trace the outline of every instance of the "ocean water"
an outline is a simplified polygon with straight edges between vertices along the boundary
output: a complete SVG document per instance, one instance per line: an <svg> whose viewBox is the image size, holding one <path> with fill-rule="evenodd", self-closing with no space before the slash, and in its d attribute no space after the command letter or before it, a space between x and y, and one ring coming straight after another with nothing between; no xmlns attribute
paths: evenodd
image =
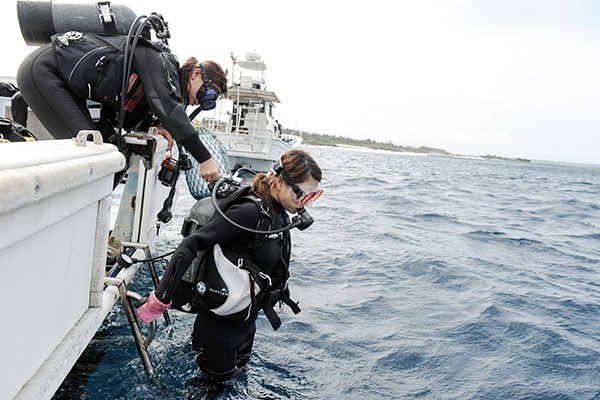
<svg viewBox="0 0 600 400"><path fill-rule="evenodd" d="M283 326L275 333L264 317L259 318L253 354L247 367L224 385L212 386L204 382L196 366L189 341L194 317L173 311L174 328L160 327L149 351L159 374L152 380L147 380L122 309L114 310L53 398L58 399L449 399L600 399L600 167L539 162L525 163L468 159L306 146L322 166L326 178L324 195L310 211L316 221L308 231L294 231L291 290L303 311L295 316L287 308L282 312ZM178 244L180 223L193 203L182 182L176 215L158 244L158 251L169 251ZM131 289L146 294L151 288L149 274L141 273Z"/></svg>

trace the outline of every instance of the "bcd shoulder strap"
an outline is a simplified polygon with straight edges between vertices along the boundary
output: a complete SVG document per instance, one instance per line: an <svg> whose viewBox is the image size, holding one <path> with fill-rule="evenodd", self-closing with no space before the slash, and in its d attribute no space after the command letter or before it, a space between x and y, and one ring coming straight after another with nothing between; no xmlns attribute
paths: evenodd
<svg viewBox="0 0 600 400"><path fill-rule="evenodd" d="M256 205L259 212L259 217L255 230L265 231L269 230L273 227L273 223L268 204L260 197L250 192L250 187L244 187L233 193L222 201L219 205L222 210L225 211L235 204L240 204L247 201L253 202ZM253 244L251 244L252 250L255 250L261 246L267 236L267 235L256 234L255 239Z"/></svg>

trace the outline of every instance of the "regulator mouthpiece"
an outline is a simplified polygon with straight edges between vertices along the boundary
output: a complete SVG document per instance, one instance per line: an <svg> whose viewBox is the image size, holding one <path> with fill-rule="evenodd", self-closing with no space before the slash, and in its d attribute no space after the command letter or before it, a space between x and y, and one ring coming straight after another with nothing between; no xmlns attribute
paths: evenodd
<svg viewBox="0 0 600 400"><path fill-rule="evenodd" d="M298 213L292 220L292 224L296 224L297 222L297 225L295 225L298 229L302 231L306 229L311 226L314 222L314 220L306 210L305 208L300 208L299 210L298 208Z"/></svg>

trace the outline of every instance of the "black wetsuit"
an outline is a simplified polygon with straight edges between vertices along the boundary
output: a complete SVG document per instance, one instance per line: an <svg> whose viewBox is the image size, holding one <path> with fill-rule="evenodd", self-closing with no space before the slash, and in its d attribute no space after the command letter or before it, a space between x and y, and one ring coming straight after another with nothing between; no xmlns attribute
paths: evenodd
<svg viewBox="0 0 600 400"><path fill-rule="evenodd" d="M17 75L18 86L24 98L38 118L55 139L74 138L80 130L100 130L105 138L110 137L116 125L116 109L103 106L100 122L94 123L87 108L86 99L77 96L60 76L52 44L47 44L33 52L22 62ZM149 45L145 45L140 41L134 52L133 63L133 72L139 76L144 90L144 97L131 112L125 114L125 128L137 126L144 130L150 126L150 122L153 113L175 140L186 148L200 164L212 157L200 140L196 129L191 123L185 111L185 107L182 103L179 75L179 65L173 56ZM169 76L174 78L168 82Z"/></svg>
<svg viewBox="0 0 600 400"><path fill-rule="evenodd" d="M259 312L254 313L243 323L233 323L201 309L195 321L192 344L194 349L199 352L197 361L202 371L213 376L226 377L247 360L252 348L255 331L255 321ZM178 283L191 263L196 257L198 251L212 248L217 243L222 247L226 256L230 258L228 251L235 254L248 253L248 243L254 242L256 235L242 230L225 221L221 216L217 215L213 220L183 240L174 253L155 293L160 301L167 303L172 300ZM249 253L251 261L269 275L282 255L282 239L279 235L277 238L266 238L260 246ZM250 201L233 205L226 211L226 215L235 222L243 226L255 229L259 219L259 212L256 204ZM273 202L273 210L275 215L272 221L274 230L289 223L289 217L279 203ZM235 263L237 259L229 259Z"/></svg>

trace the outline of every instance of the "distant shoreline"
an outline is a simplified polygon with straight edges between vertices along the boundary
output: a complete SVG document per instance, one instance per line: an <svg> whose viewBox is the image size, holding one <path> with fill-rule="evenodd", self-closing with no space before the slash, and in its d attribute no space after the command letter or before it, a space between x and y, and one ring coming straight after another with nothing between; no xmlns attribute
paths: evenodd
<svg viewBox="0 0 600 400"><path fill-rule="evenodd" d="M338 136L305 132L300 132L284 129L284 133L289 134L300 134L303 139L303 143L313 145L354 148L368 148L376 150L383 150L403 153L424 154L428 154L463 157L470 157L479 159L524 162L530 162L530 159L520 158L511 158L494 155L479 155L479 156L455 154L442 149L424 146L418 147L396 145L390 142L385 143L381 142L373 141L369 139L363 140L354 139Z"/></svg>

